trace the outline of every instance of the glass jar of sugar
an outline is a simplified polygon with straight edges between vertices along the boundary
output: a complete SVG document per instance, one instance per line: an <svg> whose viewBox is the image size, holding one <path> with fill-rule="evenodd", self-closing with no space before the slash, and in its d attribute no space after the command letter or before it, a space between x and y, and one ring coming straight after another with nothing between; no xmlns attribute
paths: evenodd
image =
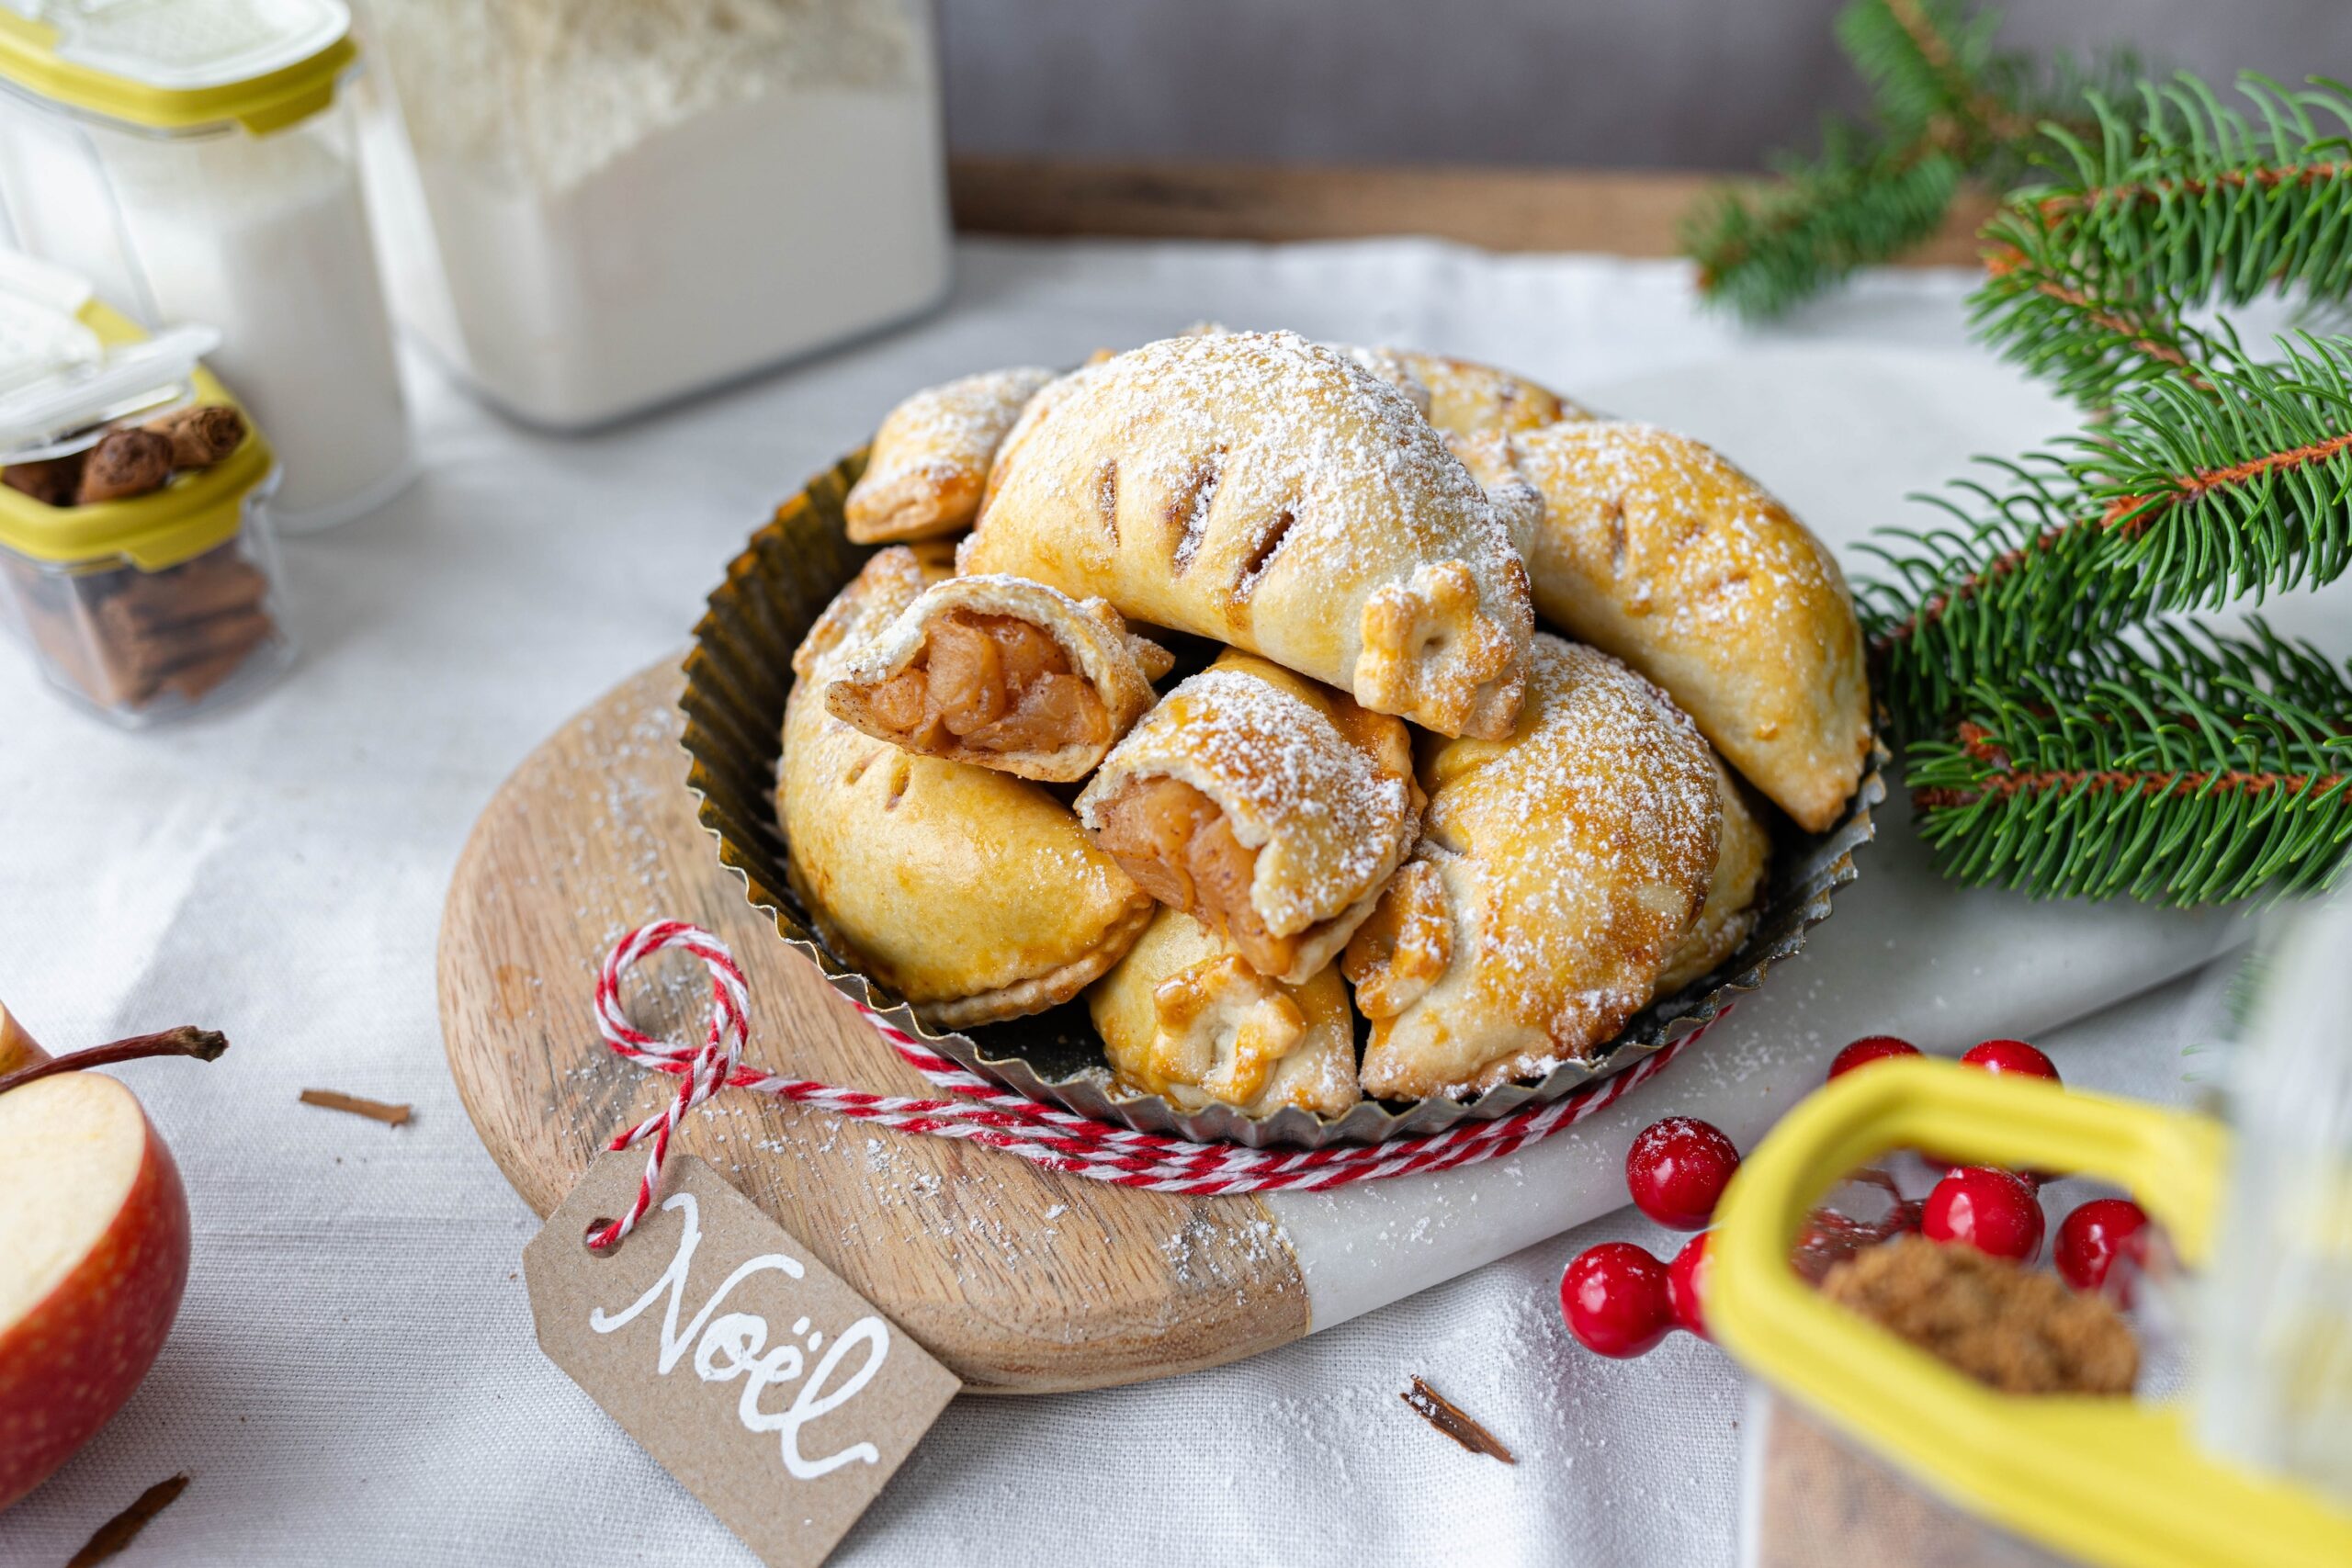
<svg viewBox="0 0 2352 1568"><path fill-rule="evenodd" d="M943 299L949 279L949 239L933 13L925 0L376 0L359 7L366 43L390 68L368 82L368 171L395 307L402 321L492 403L535 424L571 430L605 423L912 315Z"/></svg>
<svg viewBox="0 0 2352 1568"><path fill-rule="evenodd" d="M374 510L413 477L412 442L357 169L353 110L342 90L358 58L342 0L0 0L0 202L20 249L78 273L151 328L199 321L220 331L215 368L270 433L285 470L274 512L288 533L328 527Z"/></svg>

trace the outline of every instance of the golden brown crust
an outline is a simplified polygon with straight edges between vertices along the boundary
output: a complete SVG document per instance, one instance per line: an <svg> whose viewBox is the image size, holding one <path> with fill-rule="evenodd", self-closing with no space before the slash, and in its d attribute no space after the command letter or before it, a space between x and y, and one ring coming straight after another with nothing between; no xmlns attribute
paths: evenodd
<svg viewBox="0 0 2352 1568"><path fill-rule="evenodd" d="M793 653L792 669L797 680L830 679L831 671L881 628L888 626L932 583L950 575L953 558L933 544L885 548L869 558L858 575L822 610Z"/></svg>
<svg viewBox="0 0 2352 1568"><path fill-rule="evenodd" d="M1088 839L1069 809L1043 787L988 769L912 754L854 729L827 712L820 695L862 620L920 592L919 563L905 550L882 552L820 619L827 645L804 649L806 670L787 698L776 796L791 884L834 955L905 998L926 1025L955 1028L1035 1010L1069 998L1115 962L1148 922L1154 904Z"/></svg>
<svg viewBox="0 0 2352 1568"><path fill-rule="evenodd" d="M1351 937L1342 958L1342 972L1355 987L1355 1000L1365 1017L1375 1020L1394 1018L1421 998L1444 975L1452 961L1453 930L1442 877L1430 861L1416 858L1399 868L1381 895L1374 912Z"/></svg>
<svg viewBox="0 0 2352 1568"><path fill-rule="evenodd" d="M971 576L933 582L848 658L826 690L826 705L833 715L864 732L925 754L998 770L1041 782L1074 783L1085 777L1154 701L1153 674L1166 672L1171 661L1165 649L1128 631L1121 616L1104 600L1080 602L1042 584L1000 576ZM891 682L924 663L942 624L958 618L1005 618L1037 629L1060 650L1064 670L1084 681L1099 708L1086 710L1085 717L1102 719L1095 731L1062 734L1057 744L1027 743L1018 731L999 739L1000 724L979 728L933 723L916 734L895 723L879 700Z"/></svg>
<svg viewBox="0 0 2352 1568"><path fill-rule="evenodd" d="M1492 431L1515 431L1535 429L1565 420L1591 419L1589 412L1523 377L1472 361L1411 350L1387 349L1379 352L1426 389L1425 412L1431 424L1448 435L1467 436Z"/></svg>
<svg viewBox="0 0 2352 1568"><path fill-rule="evenodd" d="M1464 460L1490 488L1513 478L1533 485L1546 504L1524 554L1537 604L1549 622L1634 666L1670 693L1728 761L1811 832L1832 826L1858 784L1871 743L1863 642L1846 584L1830 553L1781 505L1737 468L1699 443L1647 425L1586 421L1463 443Z"/></svg>
<svg viewBox="0 0 2352 1568"><path fill-rule="evenodd" d="M1261 659L1228 650L1211 669L1179 684L1114 749L1077 802L1080 819L1145 884L1187 912L1221 929L1274 976L1297 985L1327 965L1371 909L1379 889L1409 851L1419 829L1419 798L1405 726ZM1243 874L1158 876L1122 816L1136 792L1169 780L1204 798L1184 835L1227 834L1246 857L1246 899L1251 919L1239 924L1227 904L1244 896ZM1278 962L1251 938L1277 938Z"/></svg>
<svg viewBox="0 0 2352 1568"><path fill-rule="evenodd" d="M1533 625L1524 572L1486 494L1404 395L1340 354L1288 333L1235 333L1165 340L1074 374L1035 399L1001 450L977 527L958 558L963 572L1010 572L1110 602L1134 619L1214 637L1353 694L1362 704L1448 734L1507 735L1521 697L1524 650Z"/></svg>
<svg viewBox="0 0 2352 1568"><path fill-rule="evenodd" d="M845 501L846 533L854 542L866 544L933 538L963 530L976 514L995 452L1031 397L1053 378L1053 371L1024 367L976 375L918 392L891 410L876 435L866 469Z"/></svg>
<svg viewBox="0 0 2352 1568"><path fill-rule="evenodd" d="M1509 741L1453 740L1426 759L1422 775L1430 798L1415 870L1389 885L1396 905L1383 919L1389 939L1367 938L1349 964L1366 1011L1396 1010L1374 1019L1361 1077L1365 1092L1381 1098L1466 1097L1510 1081L1534 1077L1611 1038L1650 998L1668 954L1688 932L1706 896L1722 820L1713 771L1702 739L1664 694L1605 654L1539 634L1532 655L1529 706Z"/></svg>
<svg viewBox="0 0 2352 1568"><path fill-rule="evenodd" d="M1151 926L1114 969L1088 993L1089 1010L1118 1078L1131 1089L1164 1096L1186 1111L1217 1100L1260 1115L1290 1105L1335 1117L1360 1100L1355 1077L1352 1020L1338 973L1328 966L1296 987L1261 976L1210 930L1179 911L1162 907Z"/></svg>
<svg viewBox="0 0 2352 1568"><path fill-rule="evenodd" d="M1723 825L1714 869L1705 902L1692 928L1669 956L1656 988L1660 996L1671 995L1713 972L1736 951L1754 926L1771 850L1770 838L1747 806L1738 784L1718 758L1713 758L1723 814Z"/></svg>

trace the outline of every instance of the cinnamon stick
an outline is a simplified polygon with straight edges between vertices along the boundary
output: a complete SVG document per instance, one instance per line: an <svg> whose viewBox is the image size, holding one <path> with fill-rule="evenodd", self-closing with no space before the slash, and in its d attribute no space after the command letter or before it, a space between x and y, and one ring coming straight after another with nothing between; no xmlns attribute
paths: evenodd
<svg viewBox="0 0 2352 1568"><path fill-rule="evenodd" d="M0 473L1 482L51 507L73 506L81 480L85 454L78 452L50 459L8 464Z"/></svg>
<svg viewBox="0 0 2352 1568"><path fill-rule="evenodd" d="M413 1109L409 1104L394 1104L323 1089L305 1089L299 1096L302 1103L346 1112L379 1121L390 1125L401 1125L412 1120Z"/></svg>
<svg viewBox="0 0 2352 1568"><path fill-rule="evenodd" d="M124 1551L152 1519L176 1499L188 1484L190 1477L183 1472L150 1487L120 1513L102 1525L67 1563L65 1568L92 1568Z"/></svg>
<svg viewBox="0 0 2352 1568"><path fill-rule="evenodd" d="M1488 1455L1512 1466L1517 1462L1511 1451L1477 1422L1429 1386L1419 1376L1411 1378L1412 1389L1399 1394L1406 1404L1438 1430L1470 1452Z"/></svg>
<svg viewBox="0 0 2352 1568"><path fill-rule="evenodd" d="M179 469L206 468L228 457L243 443L248 428L241 411L228 404L204 404L183 408L148 422L143 428L170 441L172 465Z"/></svg>
<svg viewBox="0 0 2352 1568"><path fill-rule="evenodd" d="M151 430L119 427L108 430L88 451L83 468L74 503L87 505L132 498L156 491L169 481L173 471L173 442Z"/></svg>

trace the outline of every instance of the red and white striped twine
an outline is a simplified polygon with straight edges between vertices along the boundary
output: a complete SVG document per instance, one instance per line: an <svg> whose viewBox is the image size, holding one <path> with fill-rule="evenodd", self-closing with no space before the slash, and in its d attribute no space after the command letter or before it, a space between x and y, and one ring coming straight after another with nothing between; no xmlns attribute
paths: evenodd
<svg viewBox="0 0 2352 1568"><path fill-rule="evenodd" d="M1115 1125L1029 1100L940 1056L860 1003L858 1010L903 1058L955 1100L926 1100L882 1095L768 1074L740 1065L748 1032L748 989L741 971L723 942L682 920L659 920L626 934L604 958L594 1001L600 1032L616 1054L681 1079L678 1094L661 1111L616 1135L607 1146L616 1152L651 1140L644 1177L629 1212L587 1236L591 1247L609 1247L627 1235L652 1204L673 1136L685 1113L722 1088L742 1088L908 1132L970 1140L1072 1175L1158 1191L1190 1194L1321 1190L1350 1183L1474 1165L1514 1151L1594 1115L1660 1071L1704 1026L1613 1076L1589 1084L1558 1100L1489 1121L1463 1122L1437 1134L1378 1144L1291 1149L1204 1144ZM699 1046L669 1045L630 1025L620 1001L621 977L649 954L674 948L693 953L711 973L713 1010L707 1037Z"/></svg>

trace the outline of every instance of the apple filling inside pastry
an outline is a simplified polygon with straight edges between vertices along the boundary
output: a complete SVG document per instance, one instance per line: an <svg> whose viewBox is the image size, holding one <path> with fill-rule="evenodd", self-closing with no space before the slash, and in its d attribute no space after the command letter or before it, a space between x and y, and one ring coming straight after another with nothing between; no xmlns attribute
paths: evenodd
<svg viewBox="0 0 2352 1568"><path fill-rule="evenodd" d="M1050 751L1068 746L1105 747L1114 737L1111 716L1091 682L1072 669L1070 658L1056 639L1028 620L955 609L932 621L925 646L904 670L876 688L868 700L870 714L895 744L925 754L944 749L944 731L966 748L992 752Z"/></svg>
<svg viewBox="0 0 2352 1568"><path fill-rule="evenodd" d="M1221 933L1260 974L1283 975L1294 967L1302 945L1317 933L1317 928L1281 936L1271 931L1250 898L1260 850L1240 843L1222 808L1208 795L1175 778L1154 776L1135 779L1099 805L1095 840L1138 886L1160 902L1185 912Z"/></svg>

